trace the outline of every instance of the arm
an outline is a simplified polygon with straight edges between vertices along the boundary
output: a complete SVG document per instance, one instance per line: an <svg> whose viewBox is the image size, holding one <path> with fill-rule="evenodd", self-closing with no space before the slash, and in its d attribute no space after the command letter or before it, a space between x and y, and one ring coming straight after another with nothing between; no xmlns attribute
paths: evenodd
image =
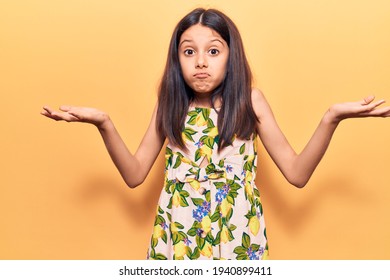
<svg viewBox="0 0 390 280"><path fill-rule="evenodd" d="M158 155L164 143L164 138L157 134L156 125L156 113L157 109L154 110L150 124L135 154L130 153L120 136L110 118L107 114L96 109L90 108L65 106L61 106L59 111L54 111L45 106L42 115L57 120L61 120L71 122L85 122L95 125L98 129L102 137L110 156L127 185L132 188L136 187L144 181Z"/></svg>
<svg viewBox="0 0 390 280"><path fill-rule="evenodd" d="M376 116L379 117L386 117L390 116L390 107L376 108L385 101L372 102L374 98L370 97L358 102L343 103L334 105L326 112L310 140L300 154L296 153L288 142L277 124L271 109L262 93L255 88L252 93L252 102L254 110L259 120L257 128L261 141L273 160L287 180L292 184L298 187L304 187L325 153L331 140L332 136L340 121L347 118Z"/></svg>

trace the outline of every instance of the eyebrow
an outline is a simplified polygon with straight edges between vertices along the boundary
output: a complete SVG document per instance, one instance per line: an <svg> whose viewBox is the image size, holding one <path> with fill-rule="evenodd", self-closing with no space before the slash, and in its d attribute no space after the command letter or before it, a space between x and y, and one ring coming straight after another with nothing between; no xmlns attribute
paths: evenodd
<svg viewBox="0 0 390 280"><path fill-rule="evenodd" d="M188 42L189 43L193 42L193 40L187 39L183 40L183 41L179 43L179 47L184 43ZM221 40L217 38L215 39L210 40L211 43L216 41L221 43L223 46L225 45L222 40Z"/></svg>

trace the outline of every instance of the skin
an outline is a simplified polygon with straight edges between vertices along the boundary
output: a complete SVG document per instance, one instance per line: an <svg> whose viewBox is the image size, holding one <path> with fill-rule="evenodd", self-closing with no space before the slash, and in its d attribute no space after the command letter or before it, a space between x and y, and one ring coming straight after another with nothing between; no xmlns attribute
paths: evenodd
<svg viewBox="0 0 390 280"><path fill-rule="evenodd" d="M184 79L187 84L192 88L195 95L196 106L211 107L210 99L210 95L217 86L221 84L225 76L226 69L229 56L229 48L226 42L218 33L211 29L200 24L189 27L181 36L179 46L179 59Z"/></svg>
<svg viewBox="0 0 390 280"><path fill-rule="evenodd" d="M297 188L305 186L322 158L328 147L334 132L341 121L348 118L379 117L390 117L390 107L379 107L385 100L374 101L374 96L369 96L359 101L343 103L333 105L327 110L314 133L301 153L297 154L291 146L280 129L269 105L263 93L257 89L252 89L252 104L259 121L257 127L258 134L265 148L286 179ZM69 106L63 106L57 111L45 106L41 114L54 120L72 122L83 122L95 125L98 129L103 139L107 149L114 163L128 186L133 188L141 184L145 179L163 146L165 139L156 132L156 114L157 108L155 108L148 128L136 152L132 154L125 145L108 114L99 110L92 108ZM226 65L229 54L229 48L218 33L206 27L199 25L194 25L185 31L180 38L179 55L182 71L186 82L194 91L196 98L193 106L210 107L211 103L210 95L222 80L226 71ZM214 104L217 108L219 104Z"/></svg>

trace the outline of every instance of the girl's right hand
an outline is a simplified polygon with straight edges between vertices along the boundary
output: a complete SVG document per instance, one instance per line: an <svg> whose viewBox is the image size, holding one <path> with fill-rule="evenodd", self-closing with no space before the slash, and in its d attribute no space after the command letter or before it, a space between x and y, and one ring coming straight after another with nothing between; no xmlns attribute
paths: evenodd
<svg viewBox="0 0 390 280"><path fill-rule="evenodd" d="M56 111L45 105L41 114L47 117L57 121L78 122L83 122L92 124L98 127L98 128L102 128L104 124L109 120L109 116L104 112L98 110L94 108L83 107L67 106L64 105L59 107L60 111Z"/></svg>

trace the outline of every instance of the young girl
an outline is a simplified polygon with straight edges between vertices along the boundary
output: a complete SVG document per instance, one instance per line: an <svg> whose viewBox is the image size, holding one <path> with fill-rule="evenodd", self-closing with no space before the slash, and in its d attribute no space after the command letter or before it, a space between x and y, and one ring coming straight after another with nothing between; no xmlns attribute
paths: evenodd
<svg viewBox="0 0 390 280"><path fill-rule="evenodd" d="M390 117L390 107L377 107L385 101L374 101L374 96L367 97L360 101L333 105L325 114L309 142L300 154L296 154L282 133L262 92L252 86L251 74L238 30L232 21L221 12L213 9L195 9L183 18L175 28L170 44L167 62L159 90L159 97L148 129L135 155L130 153L107 114L92 108L61 106L58 112L44 106L43 115L56 120L91 123L97 127L112 159L128 186L134 188L144 181L166 139L165 183L158 204L152 237L147 256L148 259L266 259L268 255L267 237L260 195L255 185L257 154L256 139L258 135L273 160L289 182L298 187L305 186L325 152L336 128L342 119L357 117Z"/></svg>

